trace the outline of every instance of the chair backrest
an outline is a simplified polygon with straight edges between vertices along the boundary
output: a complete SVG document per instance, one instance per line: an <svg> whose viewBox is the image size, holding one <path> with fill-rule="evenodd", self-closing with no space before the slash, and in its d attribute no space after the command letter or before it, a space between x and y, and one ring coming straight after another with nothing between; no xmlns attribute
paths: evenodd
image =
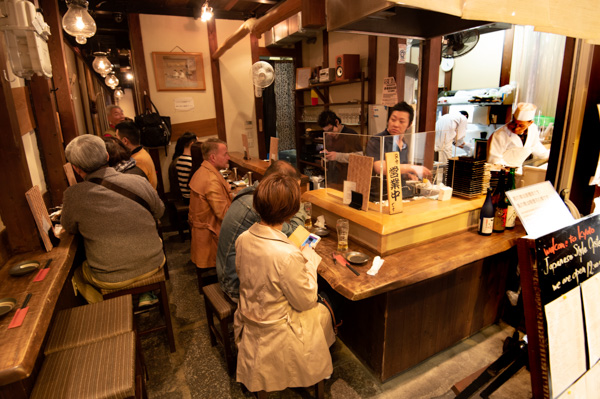
<svg viewBox="0 0 600 399"><path fill-rule="evenodd" d="M179 184L178 177L178 173L176 167L178 157L170 163L168 171L170 191L174 198L178 200L182 199L182 196Z"/></svg>

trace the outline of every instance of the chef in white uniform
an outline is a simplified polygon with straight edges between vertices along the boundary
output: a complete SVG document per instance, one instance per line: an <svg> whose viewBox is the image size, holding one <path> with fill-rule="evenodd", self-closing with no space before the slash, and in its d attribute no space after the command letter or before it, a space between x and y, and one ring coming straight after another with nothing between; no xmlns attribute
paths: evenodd
<svg viewBox="0 0 600 399"><path fill-rule="evenodd" d="M541 159L548 159L549 155L549 150L542 144L540 140L538 127L533 122L536 110L536 106L529 103L519 103L513 115L511 122L501 127L494 132L489 141L489 150L487 162L512 167L521 167L524 161L532 154L534 158Z"/></svg>
<svg viewBox="0 0 600 399"><path fill-rule="evenodd" d="M468 113L465 111L447 113L440 117L436 123L435 151L438 151L438 161L445 163L453 156L452 151L452 144L456 145L457 147L464 148L465 146L464 140L466 133L468 122Z"/></svg>

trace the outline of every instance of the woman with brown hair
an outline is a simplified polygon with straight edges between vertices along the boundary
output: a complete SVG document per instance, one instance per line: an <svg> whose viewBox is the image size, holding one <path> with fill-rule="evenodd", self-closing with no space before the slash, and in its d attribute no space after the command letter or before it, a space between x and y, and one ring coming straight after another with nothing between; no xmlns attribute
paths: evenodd
<svg viewBox="0 0 600 399"><path fill-rule="evenodd" d="M276 173L262 180L254 193L253 205L262 220L240 236L236 242L236 267L240 282L239 291L239 302L234 324L238 348L237 381L242 383L251 391L278 391L290 387L304 387L313 385L331 375L333 369L329 347L335 340L330 313L325 306L317 302L317 268L320 258L308 245L301 250L293 244L281 230L282 224L298 211L300 204L300 188L295 178Z"/></svg>

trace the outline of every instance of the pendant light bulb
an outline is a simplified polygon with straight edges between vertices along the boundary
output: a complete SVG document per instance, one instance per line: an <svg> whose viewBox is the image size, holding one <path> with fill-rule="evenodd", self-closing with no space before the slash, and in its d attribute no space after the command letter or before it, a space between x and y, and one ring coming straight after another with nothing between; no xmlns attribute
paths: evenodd
<svg viewBox="0 0 600 399"><path fill-rule="evenodd" d="M202 7L201 20L201 21L206 22L210 20L213 16L213 8L208 6L208 1L206 1Z"/></svg>
<svg viewBox="0 0 600 399"><path fill-rule="evenodd" d="M96 32L96 23L89 13L87 8L88 2L84 0L72 0L74 1L67 2L68 10L62 18L62 25L64 30L70 35L75 37L78 44L85 44L88 38L93 36Z"/></svg>
<svg viewBox="0 0 600 399"><path fill-rule="evenodd" d="M124 94L121 88L122 87L117 87L114 92L114 96L117 98L122 98Z"/></svg>
<svg viewBox="0 0 600 399"><path fill-rule="evenodd" d="M111 62L107 59L107 53L103 52L95 52L93 55L95 56L94 60L92 64L93 69L103 77L107 77L105 76L112 71L112 66Z"/></svg>
<svg viewBox="0 0 600 399"><path fill-rule="evenodd" d="M117 86L119 83L119 81L115 74L111 72L111 73L106 76L105 80L105 84L110 87L114 90Z"/></svg>

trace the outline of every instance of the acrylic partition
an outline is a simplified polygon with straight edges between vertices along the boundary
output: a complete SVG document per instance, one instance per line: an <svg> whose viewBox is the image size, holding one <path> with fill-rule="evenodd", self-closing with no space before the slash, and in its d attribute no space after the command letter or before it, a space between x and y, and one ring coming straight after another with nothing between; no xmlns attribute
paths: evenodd
<svg viewBox="0 0 600 399"><path fill-rule="evenodd" d="M325 187L336 196L342 196L344 181L348 181L348 173L349 159L351 154L367 156L373 158L373 166L370 171L369 209L380 212L388 213L387 188L387 181L385 163L385 154L389 152L398 152L400 161L400 178L403 200L432 199L437 199L438 193L435 186L439 183L445 183L445 174L448 166L448 162L441 162L437 159L446 159L447 153L441 155L443 138L437 138L440 143L436 143L436 131L426 132L408 133L400 135L373 136L347 133L323 133L323 141L322 148L316 148L323 157L322 162L324 170ZM451 158L458 155L455 145L447 146Z"/></svg>

